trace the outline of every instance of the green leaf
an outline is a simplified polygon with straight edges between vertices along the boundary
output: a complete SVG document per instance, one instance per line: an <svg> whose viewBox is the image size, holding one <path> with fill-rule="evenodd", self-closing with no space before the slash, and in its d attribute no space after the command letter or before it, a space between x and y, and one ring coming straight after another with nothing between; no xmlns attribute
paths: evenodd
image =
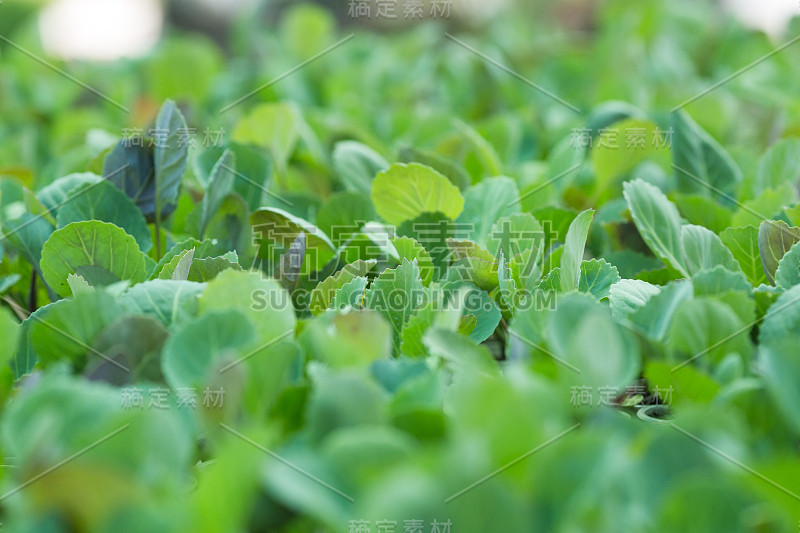
<svg viewBox="0 0 800 533"><path fill-rule="evenodd" d="M204 258L193 260L190 267L188 277L188 281L199 282L207 282L212 280L218 276L221 272L228 270L243 271L241 266L224 257L217 257L215 258Z"/></svg>
<svg viewBox="0 0 800 533"><path fill-rule="evenodd" d="M792 184L784 183L774 189L770 188L763 191L761 195L751 200L745 201L741 206L739 210L733 217L731 221L731 225L737 227L751 225L758 225L765 220L769 220L782 211L784 207L794 202L797 196L795 192Z"/></svg>
<svg viewBox="0 0 800 533"><path fill-rule="evenodd" d="M349 306L358 310L364 308L364 300L369 280L365 277L358 277L346 283L337 292L330 306L334 309L343 309Z"/></svg>
<svg viewBox="0 0 800 533"><path fill-rule="evenodd" d="M376 213L367 195L356 192L342 192L331 195L324 203L317 214L316 224L325 234L330 236L332 240L337 246L341 246L346 240L359 231L368 222L376 219Z"/></svg>
<svg viewBox="0 0 800 533"><path fill-rule="evenodd" d="M577 286L580 275L580 266L583 261L585 246L589 230L594 214L594 210L588 210L579 214L571 224L568 230L561 259L561 288L563 292L568 292L574 290Z"/></svg>
<svg viewBox="0 0 800 533"><path fill-rule="evenodd" d="M800 389L796 386L800 379L800 360L797 356L798 336L789 336L782 338L777 338L762 344L759 349L760 366L762 370L762 374L768 389L782 413L784 419L791 424L795 434L800 434L800 414L797 409L800 398Z"/></svg>
<svg viewBox="0 0 800 533"><path fill-rule="evenodd" d="M689 273L684 265L681 241L681 227L682 221L676 208L658 188L642 180L639 179L627 182L623 185L624 195L636 226L643 239L650 249L666 264L688 277Z"/></svg>
<svg viewBox="0 0 800 533"><path fill-rule="evenodd" d="M783 257L800 239L800 228L794 227L789 227L784 221L764 221L759 228L758 237L758 247L761 258L763 269L770 283L774 283L775 279L775 274L780 261Z"/></svg>
<svg viewBox="0 0 800 533"><path fill-rule="evenodd" d="M721 206L713 200L704 196L694 195L675 194L673 198L680 212L690 223L706 227L718 234L730 226L733 215L729 210Z"/></svg>
<svg viewBox="0 0 800 533"><path fill-rule="evenodd" d="M468 238L481 245L486 244L491 229L500 218L508 217L520 211L519 192L516 183L510 177L497 177L484 180L475 185L468 188L464 193L464 208L456 223L466 225L469 229Z"/></svg>
<svg viewBox="0 0 800 533"><path fill-rule="evenodd" d="M612 286L620 281L620 277L616 268L603 260L591 259L593 260L580 262L580 273L577 288L579 292L588 293L592 295L600 301L608 297Z"/></svg>
<svg viewBox="0 0 800 533"><path fill-rule="evenodd" d="M156 139L153 155L156 181L156 212L161 213L168 205L173 209L177 205L179 190L188 159L188 143L181 139L188 131L185 119L173 101L167 100L162 106L156 119L155 127L156 135L161 137Z"/></svg>
<svg viewBox="0 0 800 533"><path fill-rule="evenodd" d="M775 284L779 287L786 289L790 288L800 283L800 247L797 242L780 260L775 275Z"/></svg>
<svg viewBox="0 0 800 533"><path fill-rule="evenodd" d="M446 277L446 281L470 281L482 289L489 291L493 290L498 284L498 262L491 254L472 241L459 241L452 239L447 239L447 246L451 253L450 258L451 264Z"/></svg>
<svg viewBox="0 0 800 533"><path fill-rule="evenodd" d="M101 380L118 386L122 386L142 380L163 381L160 357L164 343L169 335L167 329L157 320L149 317L123 316L109 325L96 336L92 348L106 355L108 359L94 358L87 364L84 374L89 379L94 381ZM126 370L112 363L120 363Z"/></svg>
<svg viewBox="0 0 800 533"><path fill-rule="evenodd" d="M346 284L359 277L363 277L375 267L377 262L374 260L363 261L359 260L347 265L337 273L328 277L317 285L312 291L310 298L309 309L314 315L318 315L322 313L330 307L338 291Z"/></svg>
<svg viewBox="0 0 800 533"><path fill-rule="evenodd" d="M306 275L321 270L334 256L337 249L324 232L309 222L280 209L274 208L262 208L253 213L250 218L254 233L261 245L259 256L266 259L277 261L277 257L270 257L274 249L271 245L277 244L287 251L300 233L305 233L306 251L301 274Z"/></svg>
<svg viewBox="0 0 800 533"><path fill-rule="evenodd" d="M387 170L390 165L382 156L364 144L354 141L342 141L335 144L332 157L334 170L336 175L348 191L359 192L366 194L370 193L374 177L380 172Z"/></svg>
<svg viewBox="0 0 800 533"><path fill-rule="evenodd" d="M743 273L738 270L733 271L723 266L717 266L711 269L698 272L692 279L695 296L721 294L730 291L737 291L745 293L749 296L752 290L752 288Z"/></svg>
<svg viewBox="0 0 800 533"><path fill-rule="evenodd" d="M175 257L180 255L187 250L194 249L193 259L214 256L224 252L219 246L209 239L201 241L191 238L176 244L169 250L164 255L151 271L151 279L157 278L167 264L171 262Z"/></svg>
<svg viewBox="0 0 800 533"><path fill-rule="evenodd" d="M433 279L434 271L434 266L430 256L423 246L413 239L408 237L396 237L390 241L395 248L401 261L405 259L409 261L416 260L419 267L422 281L424 286L428 286Z"/></svg>
<svg viewBox="0 0 800 533"><path fill-rule="evenodd" d="M748 361L752 353L749 332L742 321L728 305L707 297L700 297L682 303L676 312L672 324L670 338L670 349L680 361L700 356L694 364L708 367L712 363L719 363L727 354L736 353Z"/></svg>
<svg viewBox="0 0 800 533"><path fill-rule="evenodd" d="M53 226L43 218L24 213L20 218L10 221L6 221L3 225L3 238L25 258L31 265L40 270L40 265L43 247L53 232Z"/></svg>
<svg viewBox="0 0 800 533"><path fill-rule="evenodd" d="M715 266L720 265L733 271L739 271L739 265L729 250L715 233L701 226L685 225L681 229L681 237L686 267L689 273L694 275L703 270L709 270Z"/></svg>
<svg viewBox="0 0 800 533"><path fill-rule="evenodd" d="M710 403L719 391L720 386L699 369L689 366L682 367L679 371L672 371L673 366L661 362L651 361L646 366L644 373L654 391L656 387L661 391L669 391L675 404L682 405L693 402Z"/></svg>
<svg viewBox="0 0 800 533"><path fill-rule="evenodd" d="M677 310L682 304L693 297L693 284L688 281L678 281L661 288L659 292L647 298L646 303L628 315L628 319L637 326L651 339L655 341L660 341L665 338Z"/></svg>
<svg viewBox="0 0 800 533"><path fill-rule="evenodd" d="M93 286L105 286L121 280L129 280L136 283L146 280L144 253L140 251L135 239L120 228L112 224L98 221L74 222L65 227L54 232L43 246L41 263L42 273L49 286L61 296L67 296L72 293L66 279L69 274L79 274Z"/></svg>
<svg viewBox="0 0 800 533"><path fill-rule="evenodd" d="M191 249L182 251L179 255L174 256L162 269L158 275L158 279L168 279L180 281L186 281L188 278L194 255L196 249L192 248Z"/></svg>
<svg viewBox="0 0 800 533"><path fill-rule="evenodd" d="M18 341L21 331L20 325L14 317L12 313L6 308L0 308L0 368L5 367L8 363L14 357L17 352Z"/></svg>
<svg viewBox="0 0 800 533"><path fill-rule="evenodd" d="M111 295L96 290L77 294L74 298L60 301L48 307L46 312L28 319L32 321L30 328L30 341L38 362L45 366L60 361L66 361L81 369L87 361L97 358L104 359L108 356L90 348L96 337L103 329L122 315L123 311Z"/></svg>
<svg viewBox="0 0 800 533"><path fill-rule="evenodd" d="M259 104L236 124L232 137L236 142L264 147L269 151L278 168L278 172L282 175L286 173L289 160L299 139L299 116L291 104L282 102Z"/></svg>
<svg viewBox="0 0 800 533"><path fill-rule="evenodd" d="M486 247L491 256L498 257L501 250L505 256L512 258L516 257L527 250L531 250L537 262L542 255L544 246L544 231L538 220L529 213L517 213L499 219L491 228L486 239Z"/></svg>
<svg viewBox="0 0 800 533"><path fill-rule="evenodd" d="M203 284L186 281L160 280L152 280L134 286L124 293L121 298L121 303L131 314L150 316L156 318L167 326L185 321L196 313L198 306L198 298L205 288Z"/></svg>
<svg viewBox="0 0 800 533"><path fill-rule="evenodd" d="M232 151L234 158L236 172L233 185L233 190L240 195L247 204L250 210L253 211L264 205L264 196L268 194L267 184L272 172L272 164L268 155L261 149L246 145L233 143L228 148L218 147L211 147L204 150L195 160L195 173L206 189L214 167L226 151Z"/></svg>
<svg viewBox="0 0 800 533"><path fill-rule="evenodd" d="M96 174L88 173L74 173L57 179L39 190L36 195L37 199L56 217L58 212L58 208L72 196L71 192L82 185L94 185L104 180Z"/></svg>
<svg viewBox="0 0 800 533"><path fill-rule="evenodd" d="M625 318L638 309L642 308L650 298L658 294L660 290L658 287L644 281L628 279L623 279L612 285L609 290L609 305L613 316L618 319Z"/></svg>
<svg viewBox="0 0 800 533"><path fill-rule="evenodd" d="M196 387L202 389L208 386L216 376L211 375L212 370L219 370L221 363L233 363L247 354L247 349L253 347L257 338L254 326L246 315L235 310L225 310L212 312L185 323L168 338L163 350L162 369L167 382L173 389Z"/></svg>
<svg viewBox="0 0 800 533"><path fill-rule="evenodd" d="M392 334L391 327L379 313L371 310L359 310L343 314L336 313L326 314L315 321L310 327L309 335L314 352L319 359L334 368L367 368L373 361L390 358L392 351ZM362 278L356 278L355 282Z"/></svg>
<svg viewBox="0 0 800 533"><path fill-rule="evenodd" d="M419 299L423 293L423 286L418 265L416 261L403 260L402 264L395 269L387 269L378 276L366 294L365 302L366 307L377 311L387 319L392 326L395 351L399 351L402 330L407 321L418 307Z"/></svg>
<svg viewBox="0 0 800 533"><path fill-rule="evenodd" d="M616 180L622 178L641 163L647 160L657 160L664 167L668 167L669 150L660 146L653 140L659 128L656 124L647 120L629 118L610 125L611 130L615 130L623 133L622 138L618 140L616 144L596 142L591 151L591 160L596 174L595 195L599 197L604 192L613 191ZM628 142L626 135L633 131L643 133L643 143L638 144Z"/></svg>
<svg viewBox="0 0 800 533"><path fill-rule="evenodd" d="M759 160L755 179L752 185L754 196L757 196L769 189L777 189L786 184L794 187L800 178L800 139L794 138L778 139Z"/></svg>
<svg viewBox="0 0 800 533"><path fill-rule="evenodd" d="M427 331L424 337L424 343L429 351L445 360L451 367L462 370L464 369L491 376L497 375L497 366L490 352L482 346L478 346L468 340L462 334L435 327Z"/></svg>
<svg viewBox="0 0 800 533"><path fill-rule="evenodd" d="M759 340L762 345L776 340L780 340L789 337L800 337L800 285L796 285L782 293L769 308L765 316L759 332Z"/></svg>
<svg viewBox="0 0 800 533"><path fill-rule="evenodd" d="M726 194L732 194L742 178L741 171L727 152L685 112L681 110L672 114L673 142L672 148L674 165L678 167L675 172L679 190L685 193L693 193L730 202L716 190Z"/></svg>
<svg viewBox="0 0 800 533"><path fill-rule="evenodd" d="M569 294L559 299L557 308L550 317L546 331L549 348L570 367L559 368L559 376L568 383L592 387L593 394L597 395L598 387L620 387L626 385L638 375L640 363L638 345L633 336L615 322L606 308L588 296L579 294Z"/></svg>
<svg viewBox="0 0 800 533"><path fill-rule="evenodd" d="M420 164L393 164L389 169L378 174L372 185L371 198L378 214L388 223L398 225L408 220L412 220L425 213L442 213L452 220L456 220L463 210L464 201L458 188L444 176L431 168Z"/></svg>
<svg viewBox="0 0 800 533"><path fill-rule="evenodd" d="M225 198L231 192L235 175L236 161L234 153L230 150L226 150L219 159L211 170L203 199L200 205L200 228L199 235L201 240L205 234L206 230L212 219L218 212Z"/></svg>
<svg viewBox="0 0 800 533"><path fill-rule="evenodd" d="M739 228L729 228L722 232L719 236L722 241L732 253L750 283L754 286L758 286L768 281L764 270L759 250L759 229L753 226Z"/></svg>
<svg viewBox="0 0 800 533"><path fill-rule="evenodd" d="M89 284L84 278L79 275L75 274L70 274L67 279L68 284L71 290L72 295L75 296L81 292L85 292L91 290L91 286Z"/></svg>
<svg viewBox="0 0 800 533"><path fill-rule="evenodd" d="M107 182L98 182L80 185L69 191L69 197L59 208L57 214L57 228L62 228L73 222L96 220L111 223L123 229L127 233L135 238L141 250L146 253L153 246L150 230L141 212L129 197L118 188Z"/></svg>
<svg viewBox="0 0 800 533"><path fill-rule="evenodd" d="M260 342L266 345L293 334L297 320L290 296L275 280L265 279L261 274L253 272L245 272L229 269L223 271L212 281L208 283L199 301L199 312L203 314L211 311L232 309L240 311L248 316L253 324L258 324L257 332Z"/></svg>

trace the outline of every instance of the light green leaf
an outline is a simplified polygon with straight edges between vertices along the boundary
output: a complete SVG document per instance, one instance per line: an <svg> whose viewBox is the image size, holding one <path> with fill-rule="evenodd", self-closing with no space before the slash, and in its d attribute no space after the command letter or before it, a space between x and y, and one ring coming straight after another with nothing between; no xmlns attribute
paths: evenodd
<svg viewBox="0 0 800 533"><path fill-rule="evenodd" d="M311 325L309 334L316 357L334 368L367 368L373 361L390 358L392 352L392 329L383 316L373 310L358 310L350 313L332 313L322 316Z"/></svg>
<svg viewBox="0 0 800 533"><path fill-rule="evenodd" d="M519 192L515 181L507 177L497 177L486 179L464 191L464 210L458 218L457 222L470 228L468 238L481 245L485 245L491 229L497 221L504 217L508 217L520 211Z"/></svg>
<svg viewBox="0 0 800 533"><path fill-rule="evenodd" d="M689 281L678 281L661 288L660 292L649 297L643 305L629 314L628 319L637 326L651 339L655 341L661 341L667 333L675 313L682 303L693 298L693 284Z"/></svg>
<svg viewBox="0 0 800 533"><path fill-rule="evenodd" d="M717 233L720 233L731 225L732 213L712 199L704 196L696 195L674 194L673 199L682 215L692 224L700 225L708 228Z"/></svg>
<svg viewBox="0 0 800 533"><path fill-rule="evenodd" d="M683 367L678 371L672 371L673 366L661 362L651 361L646 366L644 373L654 391L656 387L661 391L660 396L670 394L675 405L683 405L694 402L710 403L719 391L720 386L700 370L690 366ZM662 401L667 399L662 397Z"/></svg>
<svg viewBox="0 0 800 533"><path fill-rule="evenodd" d="M305 256L301 274L306 275L321 270L334 256L337 249L324 232L309 222L280 209L274 208L262 208L253 213L250 218L254 234L261 244L260 257L267 259L278 259L269 257L274 249L271 245L278 244L284 251L289 249L301 232L305 234Z"/></svg>
<svg viewBox="0 0 800 533"><path fill-rule="evenodd" d="M770 147L764 155L760 158L753 186L754 196L758 196L766 190L771 188L776 189L785 184L795 187L800 177L800 139L794 138L786 138L778 141Z"/></svg>
<svg viewBox="0 0 800 533"><path fill-rule="evenodd" d="M151 271L151 279L157 278L167 264L171 262L175 257L180 255L187 250L194 249L193 259L206 257L215 256L225 251L211 240L207 239L201 241L191 238L176 244L169 250L164 255Z"/></svg>
<svg viewBox="0 0 800 533"><path fill-rule="evenodd" d="M612 286L620 281L620 277L616 268L602 259L599 260L593 259L589 261L583 261L580 265L580 273L577 287L579 292L588 293L592 295L599 300L602 300L609 296L610 290Z"/></svg>
<svg viewBox="0 0 800 533"><path fill-rule="evenodd" d="M175 256L164 266L159 274L158 279L168 279L180 281L187 281L195 251L193 247L191 249L182 251L180 254Z"/></svg>
<svg viewBox="0 0 800 533"><path fill-rule="evenodd" d="M529 213L517 213L499 219L491 228L486 239L486 247L491 256L498 257L501 249L505 257L515 258L529 249L538 262L543 253L544 243L544 231L538 220Z"/></svg>
<svg viewBox="0 0 800 533"><path fill-rule="evenodd" d="M710 230L701 226L685 225L681 229L681 237L686 267L689 273L693 275L703 270L709 270L719 265L734 271L739 271L739 265L728 248L726 248L718 236Z"/></svg>
<svg viewBox="0 0 800 533"><path fill-rule="evenodd" d="M367 194L371 192L373 178L380 172L387 170L390 165L382 156L364 144L354 141L342 141L335 145L332 157L333 161L334 171L347 190Z"/></svg>
<svg viewBox="0 0 800 533"><path fill-rule="evenodd" d="M712 363L719 363L727 354L736 353L748 361L752 353L749 332L742 321L729 306L719 301L706 297L700 297L682 303L676 312L672 323L669 347L679 362L699 356L695 364L707 367Z"/></svg>
<svg viewBox="0 0 800 533"><path fill-rule="evenodd" d="M123 280L129 280L136 283L146 280L144 253L140 251L135 239L120 228L112 224L98 221L74 222L65 227L54 232L43 246L41 266L44 279L52 289L62 296L67 296L72 293L66 279L69 274L79 274L93 286L104 286Z"/></svg>
<svg viewBox="0 0 800 533"><path fill-rule="evenodd" d="M371 198L378 214L388 223L398 225L408 220L412 220L425 213L441 213L455 221L463 210L464 201L458 188L444 176L431 168L420 164L412 163L410 164L394 164L387 170L378 174L372 185Z"/></svg>
<svg viewBox="0 0 800 533"><path fill-rule="evenodd" d="M32 321L30 328L30 342L38 362L46 366L59 361L67 361L78 368L82 368L88 359L102 358L106 356L91 349L94 339L103 329L122 315L123 310L114 297L102 291L97 291L79 292L74 298L62 300L46 308L46 312L28 319Z"/></svg>
<svg viewBox="0 0 800 533"><path fill-rule="evenodd" d="M58 179L47 185L38 191L36 195L39 200L48 208L54 217L56 217L60 205L69 200L72 196L71 192L83 185L94 185L104 180L101 176L93 173L74 173Z"/></svg>
<svg viewBox="0 0 800 533"><path fill-rule="evenodd" d="M247 316L235 310L213 311L185 323L168 338L163 350L162 369L167 382L174 390L181 388L206 388L216 376L211 375L212 370L218 370L222 363L234 363L246 354L248 349L253 347L257 338L253 324Z"/></svg>
<svg viewBox="0 0 800 533"><path fill-rule="evenodd" d="M203 314L210 311L235 309L249 316L252 322L258 325L257 332L261 343L268 344L293 334L297 321L296 315L289 293L274 280L264 278L260 273L239 271L231 269L221 271L214 280L208 283L199 301L199 312Z"/></svg>
<svg viewBox="0 0 800 533"><path fill-rule="evenodd" d="M419 305L419 300L423 293L423 286L417 262L413 261L403 260L402 264L395 269L387 269L378 276L366 294L365 302L366 307L377 311L387 319L392 326L395 350L399 352L402 329Z"/></svg>
<svg viewBox="0 0 800 533"><path fill-rule="evenodd" d="M377 262L373 260L364 261L358 260L353 263L347 265L337 273L327 278L318 284L312 291L310 297L309 309L314 315L318 315L322 313L327 309L331 307L337 292L346 284L359 277L363 277L375 267Z"/></svg>
<svg viewBox="0 0 800 533"><path fill-rule="evenodd" d="M789 227L784 221L764 221L759 228L758 237L758 247L761 258L763 269L770 283L774 283L775 279L775 273L782 258L800 239L800 228L794 227Z"/></svg>
<svg viewBox="0 0 800 533"><path fill-rule="evenodd" d="M800 360L797 356L798 336L788 336L784 338L774 339L759 346L759 356L762 373L768 389L783 414L783 419L790 422L796 435L800 433L800 413L797 408L800 403L800 389L797 385L800 381Z"/></svg>
<svg viewBox="0 0 800 533"><path fill-rule="evenodd" d="M782 293L769 308L760 327L759 336L759 340L762 345L773 341L791 337L800 337L800 285L796 285Z"/></svg>
<svg viewBox="0 0 800 533"><path fill-rule="evenodd" d="M642 180L638 179L623 184L624 196L628 204L634 223L645 242L658 258L685 276L689 276L683 260L683 252L681 242L681 227L682 221L676 208L658 188Z"/></svg>
<svg viewBox="0 0 800 533"><path fill-rule="evenodd" d="M780 260L775 275L775 282L777 286L786 289L790 288L800 283L800 242L794 245Z"/></svg>
<svg viewBox="0 0 800 533"><path fill-rule="evenodd" d="M759 249L759 229L753 226L738 228L729 228L722 232L719 236L722 241L731 252L737 261L748 280L754 286L758 286L768 281L763 267Z"/></svg>
<svg viewBox="0 0 800 533"><path fill-rule="evenodd" d="M241 143L261 146L269 150L270 154L275 162L281 175L285 174L289 160L299 139L299 118L297 112L291 104L283 102L272 102L258 105L246 116L239 121L234 130L232 136L234 141Z"/></svg>
<svg viewBox="0 0 800 533"><path fill-rule="evenodd" d="M681 110L672 114L673 142L673 160L676 167L675 173L680 191L686 193L694 193L705 196L730 201L714 191L731 194L742 178L741 171L727 152L685 112Z"/></svg>
<svg viewBox="0 0 800 533"><path fill-rule="evenodd" d="M433 262L429 254L424 247L411 237L397 237L390 240L391 244L394 246L401 261L404 259L411 261L416 259L419 267L422 281L424 286L428 286L433 279L434 271L434 267Z"/></svg>
<svg viewBox="0 0 800 533"><path fill-rule="evenodd" d="M589 230L594 214L594 210L588 210L579 214L570 225L565 241L564 248L561 259L561 291L566 292L574 290L577 286L580 275L580 266L583 261L584 250Z"/></svg>
<svg viewBox="0 0 800 533"><path fill-rule="evenodd" d="M638 344L633 336L615 322L606 308L587 295L574 293L566 295L559 299L557 309L553 312L547 325L546 334L550 349L567 364L559 368L559 376L568 383L592 387L595 396L599 387L620 387L626 385L638 375L640 364Z"/></svg>
<svg viewBox="0 0 800 533"><path fill-rule="evenodd" d="M205 288L203 284L185 281L162 280L158 279L145 282L132 287L122 295L121 303L130 313L155 317L166 326L183 322L195 314L198 307L198 298Z"/></svg>
<svg viewBox="0 0 800 533"><path fill-rule="evenodd" d="M614 182L626 175L643 161L650 160L657 160L662 167L668 168L669 150L653 142L659 127L656 124L647 120L629 118L612 124L609 128L623 134L616 139L616 143L608 142L604 144L597 139L591 151L591 160L596 174L596 197L607 191L613 191ZM635 131L642 134L640 143L631 143L627 137Z"/></svg>
<svg viewBox="0 0 800 533"><path fill-rule="evenodd" d="M628 279L623 279L610 287L609 292L609 303L612 314L615 318L620 319L625 318L633 312L645 305L650 298L660 293L660 288L644 281Z"/></svg>
<svg viewBox="0 0 800 533"><path fill-rule="evenodd" d="M188 281L199 282L207 282L212 280L222 272L226 270L243 271L241 266L224 257L217 257L215 258L204 258L192 260L188 276Z"/></svg>
<svg viewBox="0 0 800 533"><path fill-rule="evenodd" d="M226 150L219 159L211 170L203 199L200 205L200 227L199 236L202 239L210 222L219 210L225 198L232 190L235 175L236 161L234 153L230 150Z"/></svg>
<svg viewBox="0 0 800 533"><path fill-rule="evenodd" d="M739 227L751 225L757 226L765 220L769 220L782 211L783 207L793 203L796 199L796 195L793 184L784 183L774 188L769 188L764 190L761 195L751 200L745 201L741 206L739 210L733 217L730 224L735 227Z"/></svg>
<svg viewBox="0 0 800 533"><path fill-rule="evenodd" d="M356 192L341 192L332 195L324 202L316 216L316 224L325 234L330 236L332 241L339 247L354 234L361 230L366 223L375 219L376 213L367 194Z"/></svg>
<svg viewBox="0 0 800 533"><path fill-rule="evenodd" d="M43 246L53 233L53 226L43 218L25 213L20 217L11 221L4 221L3 226L3 238L29 262L39 270Z"/></svg>
<svg viewBox="0 0 800 533"><path fill-rule="evenodd" d="M337 292L331 304L332 309L342 309L349 306L355 309L362 309L364 305L364 299L367 286L369 282L368 278L364 277L358 277L344 284Z"/></svg>
<svg viewBox="0 0 800 533"><path fill-rule="evenodd" d="M84 278L79 275L75 274L70 274L67 279L68 284L71 290L72 295L75 296L79 293L89 291L91 290L91 286L89 284Z"/></svg>

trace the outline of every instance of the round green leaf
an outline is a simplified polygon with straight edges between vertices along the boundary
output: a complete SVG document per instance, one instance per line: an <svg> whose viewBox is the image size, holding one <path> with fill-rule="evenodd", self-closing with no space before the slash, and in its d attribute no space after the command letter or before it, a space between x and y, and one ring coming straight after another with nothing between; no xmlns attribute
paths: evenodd
<svg viewBox="0 0 800 533"><path fill-rule="evenodd" d="M145 255L140 251L135 239L113 224L97 221L85 221L72 223L54 232L43 246L41 264L42 273L47 284L62 297L72 294L67 279L70 274L80 274L91 286L104 286L122 280L129 280L137 283L146 280Z"/></svg>
<svg viewBox="0 0 800 533"><path fill-rule="evenodd" d="M372 186L372 200L379 215L388 223L398 225L407 220L415 219L423 213L440 212L454 221L462 212L464 205L464 200L458 188L443 175L429 167L416 163L406 164L394 164L387 170L377 175Z"/></svg>

